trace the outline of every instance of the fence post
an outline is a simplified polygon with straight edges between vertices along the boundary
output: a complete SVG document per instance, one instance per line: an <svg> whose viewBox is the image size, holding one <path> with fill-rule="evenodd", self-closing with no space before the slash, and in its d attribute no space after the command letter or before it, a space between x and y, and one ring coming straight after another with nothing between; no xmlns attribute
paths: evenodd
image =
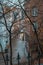
<svg viewBox="0 0 43 65"><path fill-rule="evenodd" d="M38 65L40 65L40 51L38 51Z"/></svg>
<svg viewBox="0 0 43 65"><path fill-rule="evenodd" d="M8 49L5 49L6 57L5 56L6 60L6 65L8 65L8 60L9 62L8 55Z"/></svg>
<svg viewBox="0 0 43 65"><path fill-rule="evenodd" d="M18 52L17 58L18 62L18 65L20 64L20 60L19 62L20 59L20 56Z"/></svg>
<svg viewBox="0 0 43 65"><path fill-rule="evenodd" d="M30 53L28 51L28 57L27 55L28 61L28 65L30 65Z"/></svg>

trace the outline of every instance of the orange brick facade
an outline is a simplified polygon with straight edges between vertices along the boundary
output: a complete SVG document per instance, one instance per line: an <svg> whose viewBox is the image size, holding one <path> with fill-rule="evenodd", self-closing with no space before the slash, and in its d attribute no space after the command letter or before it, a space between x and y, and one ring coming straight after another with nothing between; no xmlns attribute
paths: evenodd
<svg viewBox="0 0 43 65"><path fill-rule="evenodd" d="M28 16L30 17L32 23L33 22L34 23L35 21L38 25L37 32L39 41L43 52L43 0L29 0L24 4L25 8L26 11ZM33 27L30 23L30 36L29 34L30 38L30 46L31 48L34 47L33 50L37 50L36 49L38 45L37 39L33 29ZM36 7L38 10L38 15L36 16L32 16L32 11L33 7ZM36 52L32 52L32 57L34 58L38 55L37 54ZM43 64L43 59L41 57L40 59L40 63ZM34 61L33 60L34 63L32 64L36 65L37 65L38 62ZM32 51L32 49L30 50ZM29 27L29 26L28 25L28 27ZM37 61L38 61L38 60L37 59ZM36 63L37 64L35 64L35 63Z"/></svg>

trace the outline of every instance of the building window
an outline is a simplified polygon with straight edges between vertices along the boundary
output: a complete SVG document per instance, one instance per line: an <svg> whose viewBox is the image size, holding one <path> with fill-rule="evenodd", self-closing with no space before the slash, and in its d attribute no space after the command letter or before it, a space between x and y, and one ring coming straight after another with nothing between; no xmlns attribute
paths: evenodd
<svg viewBox="0 0 43 65"><path fill-rule="evenodd" d="M35 20L33 23L36 30L37 32L38 28L38 24ZM34 32L34 27L33 30Z"/></svg>
<svg viewBox="0 0 43 65"><path fill-rule="evenodd" d="M28 7L26 10L27 15L30 16L30 11Z"/></svg>
<svg viewBox="0 0 43 65"><path fill-rule="evenodd" d="M38 16L38 9L35 7L33 7L32 10L32 16Z"/></svg>

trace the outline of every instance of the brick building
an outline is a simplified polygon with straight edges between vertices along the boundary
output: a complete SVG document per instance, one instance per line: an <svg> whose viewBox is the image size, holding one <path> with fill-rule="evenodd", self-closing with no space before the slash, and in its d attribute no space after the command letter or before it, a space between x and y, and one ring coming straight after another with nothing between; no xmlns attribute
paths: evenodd
<svg viewBox="0 0 43 65"><path fill-rule="evenodd" d="M16 49L17 47L16 47L16 44L15 44L17 40L18 37L15 38L15 36L14 35L18 36L16 34L20 30L24 28L24 31L23 32L25 34L25 39L29 44L30 45L31 55L32 56L32 59L33 61L32 61L32 64L37 65L38 64L38 60L35 59L37 57L38 54L37 54L36 50L38 45L37 38L36 38L36 35L35 35L34 30L30 22L28 23L28 18L26 17L26 18L24 18L24 20L19 20L19 19L17 19L19 17L20 18L20 16L17 16L17 18L16 18L17 22L14 25L13 27L14 27L13 32L14 34L12 35L12 46L13 46L12 48L13 48L13 56L15 58L15 55L16 55L15 51L17 51L17 49ZM30 18L33 23L36 29L36 30L38 34L38 39L39 39L41 45L42 51L43 51L43 22L42 21L43 21L43 1L42 0L38 0L36 1L36 0L28 0L27 1L25 0L25 4L24 4L24 7L27 13L27 14ZM11 10L11 12L16 11L16 8L10 9L10 8L6 8L9 11L9 9ZM43 58L40 59L41 60L41 64L43 64ZM19 14L21 10L18 9L17 12L19 11ZM18 13L15 12L13 12L16 13L17 15ZM9 45L8 45L8 48L9 48ZM30 51L28 50L28 51ZM35 64L35 63L37 63ZM24 15L24 14L23 15ZM16 40L16 41L15 41ZM23 60L23 59L22 59ZM34 60L35 59L35 60Z"/></svg>
<svg viewBox="0 0 43 65"><path fill-rule="evenodd" d="M42 53L43 51L43 0L25 0L25 5L24 3L25 10L28 16L30 17L31 21L34 25L38 35L38 37L40 44L41 49L42 47ZM28 33L30 41L29 40L30 44L30 47L32 56L34 59L37 55L36 48L37 50L38 42L36 36L34 32L34 28L33 27L30 22L30 36ZM38 60L34 61L31 61L35 63L36 61L36 64L33 65L36 65L37 63ZM41 62L40 60L41 64L43 64L42 59ZM29 26L28 25L28 27L29 27ZM41 58L40 57L40 59L41 59Z"/></svg>

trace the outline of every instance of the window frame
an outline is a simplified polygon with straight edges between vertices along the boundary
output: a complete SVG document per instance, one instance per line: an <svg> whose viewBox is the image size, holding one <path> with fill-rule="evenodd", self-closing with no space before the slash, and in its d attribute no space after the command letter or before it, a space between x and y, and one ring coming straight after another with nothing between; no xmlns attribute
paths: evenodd
<svg viewBox="0 0 43 65"><path fill-rule="evenodd" d="M33 17L37 17L38 15L38 11L39 11L37 7L33 6L35 7L32 7L32 9L31 13Z"/></svg>

